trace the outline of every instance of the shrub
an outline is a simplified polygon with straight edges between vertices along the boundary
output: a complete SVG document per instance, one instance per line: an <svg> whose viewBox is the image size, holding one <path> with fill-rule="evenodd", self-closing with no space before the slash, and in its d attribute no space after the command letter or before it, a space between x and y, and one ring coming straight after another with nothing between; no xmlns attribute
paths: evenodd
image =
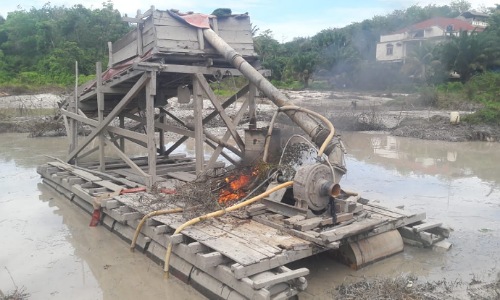
<svg viewBox="0 0 500 300"><path fill-rule="evenodd" d="M314 81L309 84L309 89L316 90L332 90L332 86L326 81Z"/></svg>
<svg viewBox="0 0 500 300"><path fill-rule="evenodd" d="M426 87L421 89L420 94L419 101L417 102L423 106L437 106L439 97L437 89L433 87Z"/></svg>
<svg viewBox="0 0 500 300"><path fill-rule="evenodd" d="M474 113L469 115L464 116L463 121L473 124L481 124L483 123L495 125L500 125L500 104L495 102L487 102L484 108L480 109Z"/></svg>
<svg viewBox="0 0 500 300"><path fill-rule="evenodd" d="M277 81L273 80L272 83L272 84L278 88L282 89L293 90L303 90L304 88L304 84L298 81L289 80L285 81Z"/></svg>
<svg viewBox="0 0 500 300"><path fill-rule="evenodd" d="M440 84L437 88L438 91L441 92L460 92L463 90L464 86L461 82L447 82L449 83Z"/></svg>

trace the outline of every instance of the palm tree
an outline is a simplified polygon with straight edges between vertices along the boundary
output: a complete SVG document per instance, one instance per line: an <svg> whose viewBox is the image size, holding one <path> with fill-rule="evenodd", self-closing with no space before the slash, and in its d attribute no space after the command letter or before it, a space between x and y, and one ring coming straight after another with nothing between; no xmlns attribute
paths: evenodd
<svg viewBox="0 0 500 300"><path fill-rule="evenodd" d="M309 84L309 80L313 73L316 65L317 57L316 53L310 52L301 52L303 53L298 53L293 56L289 61L289 67L292 72L298 77L300 81L304 83L304 88L308 88Z"/></svg>
<svg viewBox="0 0 500 300"><path fill-rule="evenodd" d="M462 82L466 82L475 74L485 71L487 68L487 56L485 52L486 47L484 38L483 40L480 36L474 32L470 33L463 31L457 36L452 36L450 41L448 43L444 44L441 50L441 60L449 71L456 71L460 76Z"/></svg>
<svg viewBox="0 0 500 300"><path fill-rule="evenodd" d="M413 78L419 79L428 83L436 83L437 77L441 72L440 71L441 63L437 54L436 48L435 44L429 42L425 42L414 48L410 53L402 67L401 71L405 74Z"/></svg>

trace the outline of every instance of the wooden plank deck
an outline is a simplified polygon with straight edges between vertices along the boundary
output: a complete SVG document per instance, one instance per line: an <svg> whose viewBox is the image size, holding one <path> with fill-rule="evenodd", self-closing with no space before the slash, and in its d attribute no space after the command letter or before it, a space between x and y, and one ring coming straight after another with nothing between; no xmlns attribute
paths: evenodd
<svg viewBox="0 0 500 300"><path fill-rule="evenodd" d="M148 220L142 229L136 245L161 260L169 240L174 243L173 251L176 265L178 259L187 261L195 267L234 289L243 295L253 295L257 298L268 299L269 291L262 287L267 283L282 282L305 275L305 270L286 271L282 274L278 272L257 281L251 281L251 276L272 270L276 271L291 262L325 251L338 248L340 244L356 239L358 235L364 238L395 229L402 230L405 240L418 240L413 244L428 246L443 240L436 232L446 232L446 228L442 228L440 222L424 223L425 215L387 207L381 204L359 199L363 207L362 211L338 214L337 224L333 224L332 218L317 217L306 219L302 216L287 217L268 210L264 204L256 204L249 208L248 219L228 215L198 223L183 230L180 234L172 236L173 232L188 219L181 213L156 216ZM101 222L125 239L130 241L141 218L153 210L151 204L158 200L155 195L144 192L121 194L122 189L128 188L127 181L138 175L128 168L116 168L107 172L106 176L115 180L104 178L91 169L74 168L62 163L55 162L39 167L38 171L47 184L89 212L99 207L104 214ZM164 180L176 180L183 179L188 182L194 179L193 174L174 171ZM163 195L161 208L183 208L185 203L169 201L170 195ZM178 165L180 160L189 163L184 157L159 160L162 166ZM147 164L147 158L135 158L137 164ZM85 163L90 168L98 168L98 163ZM108 163L118 166L121 161L109 160Z"/></svg>

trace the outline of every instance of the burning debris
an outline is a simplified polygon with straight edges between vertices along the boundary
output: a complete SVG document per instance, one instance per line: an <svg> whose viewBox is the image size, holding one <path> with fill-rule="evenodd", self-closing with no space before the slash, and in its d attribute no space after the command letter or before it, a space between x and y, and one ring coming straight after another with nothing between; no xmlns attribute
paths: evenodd
<svg viewBox="0 0 500 300"><path fill-rule="evenodd" d="M181 182L171 178L168 183L164 182L160 185L154 185L150 193L146 193L142 191L136 191L129 193L122 193L121 197L128 197L135 198L138 204L135 208L140 208L149 211L155 211L168 209L173 205L177 205L184 208L183 217L189 219L231 206L249 196L265 190L260 190L272 165L264 163L258 163L254 166L250 167L240 167L227 170L222 175L212 176L206 175L198 177L197 180L190 182Z"/></svg>
<svg viewBox="0 0 500 300"><path fill-rule="evenodd" d="M213 192L215 183L218 180L214 178L207 178L207 180L199 181L189 182L177 188L176 193L169 196L169 198L175 203L184 203L184 208L183 217L188 219L214 211L221 209L221 207L218 202L218 195Z"/></svg>
<svg viewBox="0 0 500 300"><path fill-rule="evenodd" d="M184 217L188 219L214 211L219 210L224 207L230 206L245 197L251 189L255 187L257 183L261 181L259 175L260 171L263 167L260 165L252 168L249 167L237 168L230 170L219 176L206 176L200 177L195 181L186 183L177 187L174 194L166 195L158 194L159 201L163 201L171 203L184 203Z"/></svg>
<svg viewBox="0 0 500 300"><path fill-rule="evenodd" d="M218 200L219 204L227 204L228 202L232 202L237 201L245 197L250 189L255 185L255 183L258 179L258 173L257 169L244 170L244 171L240 173L232 174L224 179L224 187L220 191Z"/></svg>

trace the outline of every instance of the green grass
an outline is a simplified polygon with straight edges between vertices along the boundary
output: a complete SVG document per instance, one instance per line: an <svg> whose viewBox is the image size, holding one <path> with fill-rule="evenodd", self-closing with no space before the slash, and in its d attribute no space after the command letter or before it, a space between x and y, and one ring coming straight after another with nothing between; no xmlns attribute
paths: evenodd
<svg viewBox="0 0 500 300"><path fill-rule="evenodd" d="M464 116L463 121L473 124L483 124L500 125L500 103L496 102L486 102L483 108L479 109L475 113L468 115Z"/></svg>
<svg viewBox="0 0 500 300"><path fill-rule="evenodd" d="M213 82L209 84L216 95L223 98L227 98L235 94L241 88L249 82L243 77L238 77L231 76L224 78L219 82Z"/></svg>
<svg viewBox="0 0 500 300"><path fill-rule="evenodd" d="M438 97L436 103L438 107L443 108L463 109L465 107L477 108L475 113L463 117L463 121L473 124L485 124L500 125L500 73L486 72L475 76L464 84L457 82L452 82L440 85L435 88Z"/></svg>
<svg viewBox="0 0 500 300"><path fill-rule="evenodd" d="M214 94L221 97L226 98L227 98L233 95L235 92L234 90L226 89L214 89Z"/></svg>
<svg viewBox="0 0 500 300"><path fill-rule="evenodd" d="M326 81L314 81L309 83L309 89L316 90L333 90L333 87Z"/></svg>
<svg viewBox="0 0 500 300"><path fill-rule="evenodd" d="M46 75L35 72L21 72L18 76L7 81L0 81L0 92L2 92L13 95L40 93L52 92L55 93L61 93L73 89L75 81L74 76L63 76L56 78L50 77ZM79 75L78 80L80 85L89 81L95 79L95 75Z"/></svg>
<svg viewBox="0 0 500 300"><path fill-rule="evenodd" d="M285 81L280 81L272 80L271 83L276 87L280 89L295 90L303 90L304 88L304 84L298 81L291 81L293 80Z"/></svg>
<svg viewBox="0 0 500 300"><path fill-rule="evenodd" d="M20 117L32 117L49 116L53 116L57 113L57 108L33 108L35 109L29 108L0 108L0 120L11 119L9 118Z"/></svg>

